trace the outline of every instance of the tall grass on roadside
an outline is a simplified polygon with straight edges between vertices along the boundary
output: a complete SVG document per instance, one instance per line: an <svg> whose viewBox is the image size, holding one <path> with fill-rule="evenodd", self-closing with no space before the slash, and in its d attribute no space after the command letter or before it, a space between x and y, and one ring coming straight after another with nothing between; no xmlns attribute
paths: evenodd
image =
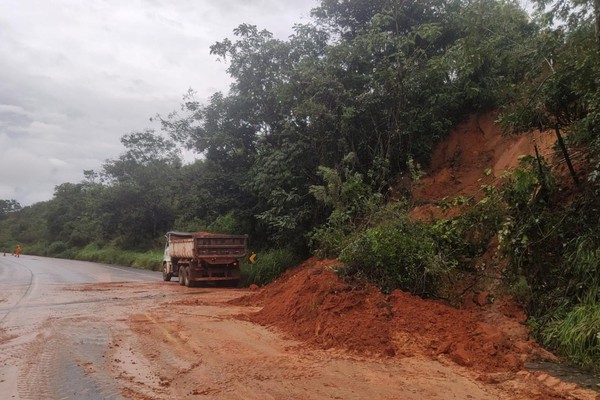
<svg viewBox="0 0 600 400"><path fill-rule="evenodd" d="M156 251L150 251L142 253L138 252L121 250L110 248L99 248L97 245L91 244L82 249L74 251L73 258L80 260L127 266L149 270L160 270L162 256L162 252Z"/></svg>
<svg viewBox="0 0 600 400"><path fill-rule="evenodd" d="M288 248L281 248L258 253L254 264L245 263L241 265L241 277L240 282L241 286L248 286L252 284L261 285L267 284L279 277L286 270L296 265L300 262L300 258L294 254L292 250Z"/></svg>
<svg viewBox="0 0 600 400"><path fill-rule="evenodd" d="M561 354L566 355L573 361L583 366L594 368L595 372L600 372L600 303L598 300L600 297L600 291L594 289L585 297L581 303L549 323L542 329L541 334L544 345L548 346L555 349Z"/></svg>

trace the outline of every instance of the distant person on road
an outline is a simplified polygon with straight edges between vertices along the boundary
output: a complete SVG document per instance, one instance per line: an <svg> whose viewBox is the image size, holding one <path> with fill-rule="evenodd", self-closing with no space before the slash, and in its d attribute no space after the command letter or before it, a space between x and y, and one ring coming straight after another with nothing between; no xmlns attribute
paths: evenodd
<svg viewBox="0 0 600 400"><path fill-rule="evenodd" d="M21 249L20 244L18 244L16 249L15 252L15 256L18 257L20 256Z"/></svg>

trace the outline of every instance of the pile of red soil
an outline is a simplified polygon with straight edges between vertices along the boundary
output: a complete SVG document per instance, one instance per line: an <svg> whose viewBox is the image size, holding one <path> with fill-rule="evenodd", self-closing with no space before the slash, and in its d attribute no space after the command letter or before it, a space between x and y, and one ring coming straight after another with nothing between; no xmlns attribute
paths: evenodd
<svg viewBox="0 0 600 400"><path fill-rule="evenodd" d="M238 304L263 306L259 311L248 316L251 321L269 326L275 326L293 337L325 349L332 348L343 349L357 354L393 357L412 356L425 356L433 358L448 358L458 364L484 372L494 372L519 369L527 358L537 357L543 353L535 343L527 339L527 328L513 314L504 319L512 321L512 329L504 330L498 328L503 324L485 322L487 303L475 310L459 310L437 301L424 299L396 290L390 295L384 295L374 287L360 280L340 278L331 267L340 264L334 260L319 261L311 259L303 264L289 271L277 281L250 295L234 301Z"/></svg>
<svg viewBox="0 0 600 400"><path fill-rule="evenodd" d="M333 260L318 261L312 258L303 264L285 273L280 279L264 288L260 292L238 300L244 304L262 305L262 309L250 317L253 321L266 325L275 325L299 339L327 348L343 348L360 353L394 353L394 347L387 326L392 317L391 306L384 296L374 287L361 282L348 283L341 280L331 267L340 264Z"/></svg>

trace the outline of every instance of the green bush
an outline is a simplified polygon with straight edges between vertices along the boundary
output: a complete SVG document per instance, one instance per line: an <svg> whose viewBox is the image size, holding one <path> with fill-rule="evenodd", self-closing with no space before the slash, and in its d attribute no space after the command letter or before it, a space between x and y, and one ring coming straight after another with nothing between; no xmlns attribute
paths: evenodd
<svg viewBox="0 0 600 400"><path fill-rule="evenodd" d="M350 220L350 217L346 214L334 209L326 223L315 228L308 236L310 247L316 255L323 258L336 257L347 244L348 238L351 234L354 227Z"/></svg>
<svg viewBox="0 0 600 400"><path fill-rule="evenodd" d="M402 201L396 201L385 204L379 204L377 199L369 207L368 212L360 217L353 220L348 214L339 210L334 210L331 214L326 223L313 229L313 231L308 235L310 247L314 254L322 258L330 258L339 256L343 249L350 245L353 241L368 229L387 222L399 219L406 218L408 214L408 208L406 203Z"/></svg>
<svg viewBox="0 0 600 400"><path fill-rule="evenodd" d="M240 284L243 286L248 286L252 284L261 285L267 284L278 278L287 269L296 265L300 262L300 258L289 248L280 248L258 253L254 264L245 263L241 265L241 279Z"/></svg>
<svg viewBox="0 0 600 400"><path fill-rule="evenodd" d="M427 225L411 222L405 217L392 222L369 229L341 252L340 259L349 266L351 272L363 276L380 287L385 292L389 292L395 289L400 289L424 296L431 296L436 294L441 284L441 275L445 269L437 251L436 245L431 236Z"/></svg>
<svg viewBox="0 0 600 400"><path fill-rule="evenodd" d="M89 232L76 228L71 233L69 239L69 245L72 247L82 247L88 244L93 240L92 236Z"/></svg>
<svg viewBox="0 0 600 400"><path fill-rule="evenodd" d="M7 254L13 254L15 250L17 243L13 241L8 241L0 243L0 251Z"/></svg>
<svg viewBox="0 0 600 400"><path fill-rule="evenodd" d="M207 226L206 230L213 233L234 234L238 234L241 232L247 232L251 230L251 227L241 219L236 216L233 211L226 214L218 216L214 221Z"/></svg>
<svg viewBox="0 0 600 400"><path fill-rule="evenodd" d="M514 280L509 286L509 290L512 296L518 304L524 307L528 305L531 300L531 289L524 276L517 276Z"/></svg>
<svg viewBox="0 0 600 400"><path fill-rule="evenodd" d="M61 257L66 253L68 248L67 244L61 241L56 241L52 243L46 248L45 255L52 257Z"/></svg>
<svg viewBox="0 0 600 400"><path fill-rule="evenodd" d="M158 251L149 251L144 253L136 253L134 258L130 266L137 268L155 271L161 270L163 253Z"/></svg>
<svg viewBox="0 0 600 400"><path fill-rule="evenodd" d="M352 170L351 166L356 158L355 153L350 153L344 159L341 165L336 169L320 166L318 172L323 179L323 185L314 185L310 187L310 192L320 204L332 209L326 223L316 227L308 234L309 246L316 255L325 258L338 256L343 248L349 244L355 234L365 229L370 223L369 219L384 207L383 197L365 182L363 175Z"/></svg>
<svg viewBox="0 0 600 400"><path fill-rule="evenodd" d="M18 244L22 245L21 246L21 254L36 255L44 256L48 244L42 241L38 242L34 245L31 245L28 243L12 239L4 241L0 241L0 257L2 254L11 255L13 254Z"/></svg>
<svg viewBox="0 0 600 400"><path fill-rule="evenodd" d="M439 250L438 255L447 263L455 267L465 270L472 270L472 259L482 254L485 250L490 238L490 236L486 229L479 229L469 218L463 217L457 217L446 220L437 220L429 226L430 233L436 244Z"/></svg>
<svg viewBox="0 0 600 400"><path fill-rule="evenodd" d="M531 320L535 320L534 333L541 342L577 363L598 368L600 361L600 232L597 214L599 200L591 190L571 189L580 191L565 200L565 194L543 162L539 163L533 158L524 158L522 167L514 173L502 189L506 207L506 218L499 235L501 251L508 261L507 277L513 281L514 296L525 305Z"/></svg>

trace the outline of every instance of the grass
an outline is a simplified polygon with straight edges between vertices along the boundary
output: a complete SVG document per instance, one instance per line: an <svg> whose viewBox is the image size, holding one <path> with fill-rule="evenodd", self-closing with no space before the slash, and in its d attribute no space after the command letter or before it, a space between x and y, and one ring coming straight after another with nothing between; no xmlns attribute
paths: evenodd
<svg viewBox="0 0 600 400"><path fill-rule="evenodd" d="M127 266L136 268L156 271L160 269L162 258L162 252L158 251L139 252L120 250L112 248L99 248L98 246L91 244L82 249L73 251L73 256L69 258L88 261Z"/></svg>
<svg viewBox="0 0 600 400"><path fill-rule="evenodd" d="M600 372L600 305L595 298L588 297L583 302L564 314L557 318L542 329L541 335L544 345L557 349L559 353L567 356L576 363L585 367L591 367L596 372Z"/></svg>
<svg viewBox="0 0 600 400"><path fill-rule="evenodd" d="M248 286L252 284L263 285L270 283L281 275L285 270L298 264L300 260L291 249L283 248L281 249L274 249L259 253L254 264L250 264L246 261L240 265L241 273L240 286Z"/></svg>
<svg viewBox="0 0 600 400"><path fill-rule="evenodd" d="M70 248L65 244L61 242L54 242L50 244L44 243L38 243L34 245L22 244L22 254L31 255L88 261L133 267L141 269L157 271L161 269L162 259L163 255L162 251L155 251L139 252L122 250L111 248L101 248L97 245L91 244L82 249L78 249ZM16 247L16 245L3 243L0 246L0 253L11 255Z"/></svg>

